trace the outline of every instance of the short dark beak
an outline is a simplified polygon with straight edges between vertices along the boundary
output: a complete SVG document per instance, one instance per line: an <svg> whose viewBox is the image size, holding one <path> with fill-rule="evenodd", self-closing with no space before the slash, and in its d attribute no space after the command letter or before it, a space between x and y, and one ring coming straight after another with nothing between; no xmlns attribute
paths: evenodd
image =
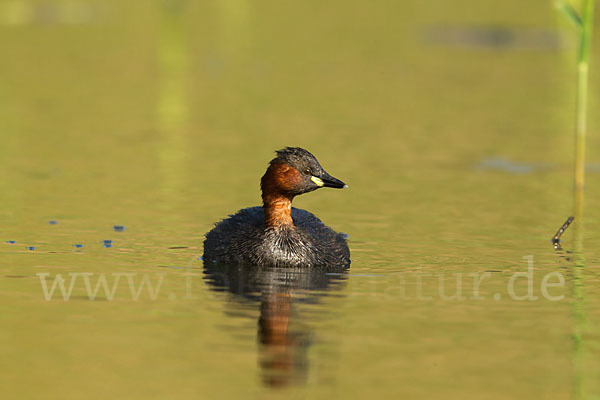
<svg viewBox="0 0 600 400"><path fill-rule="evenodd" d="M337 188L339 189L348 187L345 183L338 179L326 173L325 172L321 178L324 184L323 186L326 187Z"/></svg>

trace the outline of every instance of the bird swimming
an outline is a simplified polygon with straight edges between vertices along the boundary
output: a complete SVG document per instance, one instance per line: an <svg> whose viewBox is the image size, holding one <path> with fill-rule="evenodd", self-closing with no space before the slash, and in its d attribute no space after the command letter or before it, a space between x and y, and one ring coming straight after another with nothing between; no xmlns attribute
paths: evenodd
<svg viewBox="0 0 600 400"><path fill-rule="evenodd" d="M327 173L313 154L304 149L297 147L287 147L276 152L277 156L271 161L261 180L262 201L263 205L243 209L216 224L214 228L206 234L203 259L205 263L212 263L234 265L263 265L273 267L321 267L330 268L350 265L350 253L344 234L337 233L326 225L312 213L291 206L294 197L324 187L341 189L348 187L345 183Z"/></svg>

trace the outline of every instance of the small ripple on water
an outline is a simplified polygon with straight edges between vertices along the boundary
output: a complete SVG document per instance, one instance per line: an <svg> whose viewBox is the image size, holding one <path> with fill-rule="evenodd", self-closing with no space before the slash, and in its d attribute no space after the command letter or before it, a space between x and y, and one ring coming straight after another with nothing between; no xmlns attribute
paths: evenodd
<svg viewBox="0 0 600 400"><path fill-rule="evenodd" d="M425 27L422 32L422 40L426 43L431 45L465 47L470 48L509 49L542 50L558 50L564 47L565 43L560 40L559 32L553 30L535 29L525 29L512 26L460 25L448 25L441 24Z"/></svg>
<svg viewBox="0 0 600 400"><path fill-rule="evenodd" d="M553 165L545 163L533 163L517 162L501 157L492 157L481 160L477 167L480 170L495 170L515 174L528 174L537 171L550 169Z"/></svg>

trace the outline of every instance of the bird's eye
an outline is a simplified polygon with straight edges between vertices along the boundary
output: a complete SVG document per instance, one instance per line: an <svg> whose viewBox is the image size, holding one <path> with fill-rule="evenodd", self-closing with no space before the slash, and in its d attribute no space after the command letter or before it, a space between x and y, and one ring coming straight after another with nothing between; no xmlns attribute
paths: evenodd
<svg viewBox="0 0 600 400"><path fill-rule="evenodd" d="M304 174L308 175L312 175L311 170L310 168L306 168L304 171Z"/></svg>

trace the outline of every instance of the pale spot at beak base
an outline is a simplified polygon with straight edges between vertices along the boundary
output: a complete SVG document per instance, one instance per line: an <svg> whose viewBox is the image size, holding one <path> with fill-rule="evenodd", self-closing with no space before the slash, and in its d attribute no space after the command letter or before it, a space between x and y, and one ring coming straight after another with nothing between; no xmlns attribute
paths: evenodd
<svg viewBox="0 0 600 400"><path fill-rule="evenodd" d="M316 185L320 187L324 186L324 182L319 178L314 176L311 176L310 180L316 184Z"/></svg>

